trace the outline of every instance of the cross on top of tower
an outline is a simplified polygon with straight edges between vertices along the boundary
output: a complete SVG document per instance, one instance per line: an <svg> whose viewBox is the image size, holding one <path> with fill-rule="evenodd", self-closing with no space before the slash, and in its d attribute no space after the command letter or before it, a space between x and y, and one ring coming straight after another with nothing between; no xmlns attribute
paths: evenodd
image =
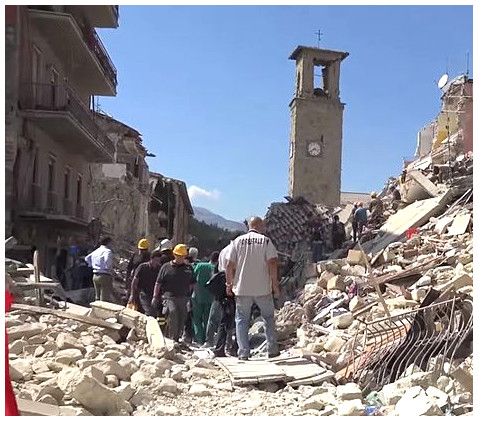
<svg viewBox="0 0 478 421"><path fill-rule="evenodd" d="M320 47L320 42L322 38L322 34L323 35L325 34L319 29L313 34L317 35L317 45L319 49Z"/></svg>

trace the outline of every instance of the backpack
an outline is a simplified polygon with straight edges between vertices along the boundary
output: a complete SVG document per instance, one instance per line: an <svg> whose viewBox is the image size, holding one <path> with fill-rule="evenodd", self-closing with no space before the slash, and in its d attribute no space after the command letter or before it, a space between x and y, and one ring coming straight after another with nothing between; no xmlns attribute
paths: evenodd
<svg viewBox="0 0 478 421"><path fill-rule="evenodd" d="M213 295L216 300L222 300L226 295L226 277L225 272L220 271L214 274L205 285L206 289Z"/></svg>

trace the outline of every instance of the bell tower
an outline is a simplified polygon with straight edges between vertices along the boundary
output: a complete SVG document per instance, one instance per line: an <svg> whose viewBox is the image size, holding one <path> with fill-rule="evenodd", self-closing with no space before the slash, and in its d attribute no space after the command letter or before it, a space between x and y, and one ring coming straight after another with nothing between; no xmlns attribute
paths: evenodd
<svg viewBox="0 0 478 421"><path fill-rule="evenodd" d="M340 204L342 142L342 126L344 105L340 100L339 89L340 63L347 57L349 53L302 46L298 46L288 59L296 60L296 81L294 97L289 105L291 113L289 172L289 195L293 198L300 196L315 204L336 205ZM321 69L320 82L316 82L316 72Z"/></svg>

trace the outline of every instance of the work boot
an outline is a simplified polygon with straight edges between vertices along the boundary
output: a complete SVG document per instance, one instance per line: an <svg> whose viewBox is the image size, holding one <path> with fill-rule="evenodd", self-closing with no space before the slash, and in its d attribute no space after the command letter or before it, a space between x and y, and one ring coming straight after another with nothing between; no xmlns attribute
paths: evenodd
<svg viewBox="0 0 478 421"><path fill-rule="evenodd" d="M238 359L242 361L248 361L249 359L249 357L245 356L239 356Z"/></svg>
<svg viewBox="0 0 478 421"><path fill-rule="evenodd" d="M269 353L268 354L268 358L271 359L269 358L274 358L280 356L280 352L278 350L277 352Z"/></svg>

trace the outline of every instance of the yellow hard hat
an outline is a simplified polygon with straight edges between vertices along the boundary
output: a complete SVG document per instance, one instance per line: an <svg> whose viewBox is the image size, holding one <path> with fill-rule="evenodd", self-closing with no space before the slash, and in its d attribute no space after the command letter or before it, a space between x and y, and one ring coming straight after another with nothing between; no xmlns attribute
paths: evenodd
<svg viewBox="0 0 478 421"><path fill-rule="evenodd" d="M373 191L372 193L371 191L371 197L374 198L377 196L377 192Z"/></svg>
<svg viewBox="0 0 478 421"><path fill-rule="evenodd" d="M173 254L183 257L184 257L188 256L188 252L187 247L185 244L179 244L175 246L173 250Z"/></svg>
<svg viewBox="0 0 478 421"><path fill-rule="evenodd" d="M149 243L147 239L145 238L141 238L143 239L139 240L137 247L138 249L145 250L149 249Z"/></svg>

